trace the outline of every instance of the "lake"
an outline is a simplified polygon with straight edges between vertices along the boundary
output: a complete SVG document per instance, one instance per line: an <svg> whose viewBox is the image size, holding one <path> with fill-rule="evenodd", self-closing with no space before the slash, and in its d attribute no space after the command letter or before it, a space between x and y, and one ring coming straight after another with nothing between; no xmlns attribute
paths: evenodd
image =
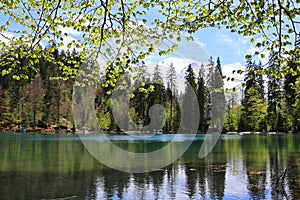
<svg viewBox="0 0 300 200"><path fill-rule="evenodd" d="M200 159L198 155L200 147L203 142L204 135L197 135L189 149L178 159L173 163L163 168L152 172L142 173L131 173L123 172L110 168L96 160L86 149L78 135L7 134L0 134L0 199L144 199L300 199L300 135L287 134L269 135L222 135L213 149L205 158ZM120 135L112 135L106 136L112 139L113 143L126 150L136 152L153 151L168 144L173 135L162 135L132 140L132 136ZM89 139L99 140L98 136L89 135Z"/></svg>

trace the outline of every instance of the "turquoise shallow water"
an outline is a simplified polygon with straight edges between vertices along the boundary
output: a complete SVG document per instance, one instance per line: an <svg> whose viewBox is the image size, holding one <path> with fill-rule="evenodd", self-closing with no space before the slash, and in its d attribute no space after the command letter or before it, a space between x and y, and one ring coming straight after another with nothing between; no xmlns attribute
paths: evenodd
<svg viewBox="0 0 300 200"><path fill-rule="evenodd" d="M108 167L94 158L85 148L81 139L101 142L108 139L123 149L132 152L151 152L163 147L174 140L175 136L170 134L152 135L99 135L95 134L82 136L74 135L18 134L0 134L0 199L55 199L59 198L82 199L285 199L300 199L300 135L285 134L277 135L222 135L211 153L203 159L199 159L198 152L206 135L191 135L183 134L178 136L176 142L194 141L188 150L178 159L174 163L153 172L143 173L131 173L121 172Z"/></svg>

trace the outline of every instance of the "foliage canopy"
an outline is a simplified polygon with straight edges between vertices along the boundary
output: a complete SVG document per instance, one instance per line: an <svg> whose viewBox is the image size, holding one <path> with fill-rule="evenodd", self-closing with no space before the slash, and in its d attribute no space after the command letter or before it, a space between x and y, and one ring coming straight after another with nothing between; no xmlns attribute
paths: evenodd
<svg viewBox="0 0 300 200"><path fill-rule="evenodd" d="M24 57L23 70L36 70L35 66L42 57L62 67L67 74L76 73L61 62L57 62L49 52L63 46L71 35L75 38L68 42L67 47L80 49L81 59L96 57L100 54L106 58L109 66L113 65L117 67L121 66L126 69L131 69L132 65L139 63L153 52L158 51L160 55L168 53L176 48L176 44L168 46L168 48L160 48L164 41L172 39L175 35L177 40L182 39L176 34L192 34L201 29L215 27L219 28L223 27L249 38L261 51L254 54L265 57L264 51L273 52L270 60L277 60L283 73L291 73L290 69L286 63L300 53L299 47L300 1L266 0L262 1L240 0L205 0L201 1L195 0L143 0L139 1L131 0L78 0L74 1L66 0L18 0L14 1L0 1L1 18L0 33L5 40L1 42L1 53L5 55L0 62L1 66L10 65L7 69L1 70L2 76L11 74L16 79L26 79L26 74L13 74L18 65L17 61L19 57ZM44 52L40 46L43 42L51 44L48 51ZM119 44L122 48L116 49L112 41ZM117 69L114 74L118 75L120 73ZM299 64L299 58L295 61Z"/></svg>

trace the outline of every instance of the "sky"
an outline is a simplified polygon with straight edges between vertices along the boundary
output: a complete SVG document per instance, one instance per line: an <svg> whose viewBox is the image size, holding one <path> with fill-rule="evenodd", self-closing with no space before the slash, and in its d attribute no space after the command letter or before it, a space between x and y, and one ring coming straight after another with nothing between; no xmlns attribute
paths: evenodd
<svg viewBox="0 0 300 200"><path fill-rule="evenodd" d="M205 51L214 58L219 56L223 65L239 62L242 64L245 63L244 56L251 51L252 47L248 39L239 35L235 33L232 33L226 29L208 28L206 29L202 29L196 32L194 36L195 40L202 43Z"/></svg>

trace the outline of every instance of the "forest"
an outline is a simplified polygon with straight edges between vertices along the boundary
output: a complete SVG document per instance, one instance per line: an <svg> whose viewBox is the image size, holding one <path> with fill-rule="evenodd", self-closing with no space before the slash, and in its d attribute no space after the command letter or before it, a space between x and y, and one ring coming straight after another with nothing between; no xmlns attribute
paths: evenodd
<svg viewBox="0 0 300 200"><path fill-rule="evenodd" d="M15 76L6 76L6 72L11 69L9 65L3 65L1 70L2 76L0 80L0 131L20 131L22 127L30 131L49 131L76 132L76 126L73 119L72 106L72 97L76 72L79 66L73 63L79 62L79 54L75 49L66 51L56 48L52 51L54 44L42 50L54 60L50 61L41 57L34 66L35 70L28 70L26 75L21 64L27 61L23 58L15 56L17 65L13 68ZM223 80L214 80L222 90L221 95L225 90L226 104L226 111L224 120L223 132L242 132L246 131L257 132L299 132L300 126L300 79L297 73L287 73L283 76L277 76L273 73L267 76L259 73L263 68L262 64L249 59L246 63L245 79L242 85L242 91L230 90L223 88ZM188 93L187 86L184 92L178 92L176 80L176 70L171 63L167 73L166 80L164 80L159 65L155 67L153 74L147 73L147 66L140 65L138 75L142 79L128 80L128 84L135 87L130 103L129 116L137 125L144 126L150 123L149 108L155 104L162 104L166 110L166 121L161 131L165 133L176 133L180 125L181 113L179 101L184 101ZM211 117L212 102L211 89L212 81L205 77L204 66L197 67L200 71L196 72L191 65L185 66L185 84L189 84L193 89L197 97L197 101L188 103L192 106L196 104L199 108L199 120L198 133L205 133L210 125L214 124ZM122 128L116 124L112 115L111 90L114 89L111 85L99 84L95 96L95 107L98 119L98 123L101 129L110 132L122 132L130 128L125 123ZM212 56L208 61L208 71L213 72L218 72L223 79L221 62L219 58L214 62ZM278 65L274 62L269 62L267 68L277 70ZM101 79L105 81L111 79L110 71L108 70ZM288 65L297 72L297 63L291 62ZM141 90L143 83L147 83L143 88L152 85L152 90ZM1 54L2 60L9 59L5 54ZM59 63L63 63L67 67L62 67ZM240 91L242 98L237 98Z"/></svg>

